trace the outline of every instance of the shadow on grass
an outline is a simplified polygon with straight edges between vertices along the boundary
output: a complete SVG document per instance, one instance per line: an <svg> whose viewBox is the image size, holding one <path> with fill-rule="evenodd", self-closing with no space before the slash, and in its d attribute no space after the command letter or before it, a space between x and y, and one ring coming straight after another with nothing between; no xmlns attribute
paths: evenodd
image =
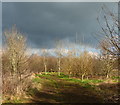
<svg viewBox="0 0 120 105"><path fill-rule="evenodd" d="M40 90L37 89L37 87L34 91L34 94L30 95L32 96L31 101L34 103L67 103L71 104L76 103L102 103L103 101L101 97L94 91L89 87L90 88L83 87L77 84L70 83L62 80L63 81L56 81L55 86L52 86L48 84L43 84L43 88Z"/></svg>
<svg viewBox="0 0 120 105"><path fill-rule="evenodd" d="M100 84L99 87L102 93L104 93L103 96L104 100L108 103L120 103L120 97L119 99L120 95L120 92L119 94L120 90L120 83L113 83L115 84L107 83L102 83L104 84Z"/></svg>

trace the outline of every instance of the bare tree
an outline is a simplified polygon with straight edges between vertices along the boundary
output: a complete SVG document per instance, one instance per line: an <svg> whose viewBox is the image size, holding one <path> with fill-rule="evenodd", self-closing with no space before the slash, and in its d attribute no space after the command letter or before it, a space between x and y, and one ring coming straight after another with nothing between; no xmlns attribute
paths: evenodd
<svg viewBox="0 0 120 105"><path fill-rule="evenodd" d="M107 78L111 77L110 76L111 71L112 73L113 67L113 60L109 58L111 57L107 56L103 58L102 61L103 62L102 65L103 63L102 67L106 77Z"/></svg>
<svg viewBox="0 0 120 105"><path fill-rule="evenodd" d="M62 55L63 51L63 41L61 41L59 40L56 44L56 51L55 51L57 58L58 70L58 75L60 75L61 71L61 61L63 54Z"/></svg>
<svg viewBox="0 0 120 105"><path fill-rule="evenodd" d="M44 67L44 71L46 75L47 72L47 57L46 59L47 54L47 50L46 49L42 49L43 61Z"/></svg>
<svg viewBox="0 0 120 105"><path fill-rule="evenodd" d="M26 51L26 38L21 33L17 31L16 27L14 25L11 30L7 30L4 32L6 44L6 49L9 65L10 75L12 76L12 80L11 81L13 85L12 84L13 88L13 92L16 92L13 94L19 94L23 91L21 89L23 88L21 87L23 82L26 77L28 77L28 61L27 63L28 59L28 58L25 53Z"/></svg>
<svg viewBox="0 0 120 105"><path fill-rule="evenodd" d="M30 58L29 63L29 69L34 73L38 73L43 72L44 68L43 61L43 57L36 54L35 54ZM36 68L37 68L37 69L36 70Z"/></svg>
<svg viewBox="0 0 120 105"><path fill-rule="evenodd" d="M79 65L80 68L79 73L81 77L82 81L86 76L88 78L89 75L92 75L93 67L92 61L93 63L92 58L90 55L87 51L85 51L80 55L79 59L80 65L79 63L80 67Z"/></svg>
<svg viewBox="0 0 120 105"><path fill-rule="evenodd" d="M116 13L112 13L108 8L104 6L103 8L102 6L102 10L104 14L104 16L103 16L105 23L103 27L100 23L100 19L98 17L97 19L101 27L102 31L102 32L99 34L104 36L102 37L104 37L102 41L100 41L100 46L102 49L102 53L105 55L111 55L113 58L118 59L118 64L120 61L120 36L119 34L120 30L120 26L118 16L120 14Z"/></svg>

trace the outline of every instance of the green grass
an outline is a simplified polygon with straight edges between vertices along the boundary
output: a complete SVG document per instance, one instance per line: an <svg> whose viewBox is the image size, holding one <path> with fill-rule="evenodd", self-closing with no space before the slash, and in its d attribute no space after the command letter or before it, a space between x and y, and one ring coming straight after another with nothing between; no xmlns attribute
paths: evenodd
<svg viewBox="0 0 120 105"><path fill-rule="evenodd" d="M59 92L58 90L63 87L68 85L66 85L67 82L71 82L72 84L76 84L81 86L85 88L94 88L95 86L88 83L92 82L97 83L102 81L100 80L85 80L81 81L83 80L76 78L69 78L69 76L62 73L61 73L60 77L57 73L49 73L45 74L38 74L37 73L36 78L33 79L33 82L40 83L41 83L46 87L54 87L56 92L60 93ZM36 90L30 90L31 95L32 94L36 92L33 92ZM61 82L56 81L58 80L61 80ZM44 77L46 78L41 78ZM66 81L63 81L64 80Z"/></svg>
<svg viewBox="0 0 120 105"><path fill-rule="evenodd" d="M59 78L69 78L69 76L62 73L61 74L60 76L58 75Z"/></svg>
<svg viewBox="0 0 120 105"><path fill-rule="evenodd" d="M67 80L68 81L72 81L76 83L76 82L79 83L77 82L84 83L99 83L104 81L102 80L95 80L85 79L83 80L75 78L61 78Z"/></svg>
<svg viewBox="0 0 120 105"><path fill-rule="evenodd" d="M119 83L120 81L116 80L113 80L113 82Z"/></svg>
<svg viewBox="0 0 120 105"><path fill-rule="evenodd" d="M60 77L57 72L47 72L46 74L44 73L40 74L36 74L36 78L33 79L33 82L40 83L40 82L44 84L49 87L49 86L53 87L52 86L56 88L60 88L61 86L60 82L59 85L57 81L58 79L62 80L66 80L65 81L66 82L70 82L74 84L77 84L83 87L88 88L93 87L94 89L95 85L95 84L100 83L105 81L106 80L94 79L86 79L82 80L78 78L71 78L73 77L69 78L69 76L64 74L65 73L61 73ZM116 82L118 82L118 79L120 79L120 77L112 77L112 79ZM63 81L61 81L61 82L65 82ZM46 78L41 78L44 77Z"/></svg>
<svg viewBox="0 0 120 105"><path fill-rule="evenodd" d="M75 78L69 78L63 77L65 78L60 78L70 82L81 85L83 87L88 88L92 87L93 88L96 86L93 84L99 83L104 81L102 80L93 80L85 79L83 80ZM91 83L92 83L92 84L91 85Z"/></svg>
<svg viewBox="0 0 120 105"><path fill-rule="evenodd" d="M120 76L113 76L112 79L120 79Z"/></svg>
<svg viewBox="0 0 120 105"><path fill-rule="evenodd" d="M34 95L42 91L42 87L44 91L45 87L46 88L51 91L53 91L54 94L58 95L60 94L61 96L62 91L61 91L62 89L66 91L67 88L68 90L73 88L73 90L75 86L78 90L79 88L80 87L85 87L81 89L86 90L87 90L94 91L92 90L96 91L99 91L97 86L94 84L100 83L105 81L106 80L94 79L86 79L82 80L78 78L69 77L71 78L68 77L70 76L63 74L65 73L61 73L60 77L57 72L46 72L48 73L37 74L36 73L35 78L32 79L33 84L27 91L27 95L30 96L36 96ZM8 100L5 102L10 103L21 103L25 100L19 100L15 98L14 100ZM120 78L120 77L112 77L113 81L119 82L118 81Z"/></svg>
<svg viewBox="0 0 120 105"><path fill-rule="evenodd" d="M37 77L32 80L32 81L36 83L40 83L42 79L38 77Z"/></svg>
<svg viewBox="0 0 120 105"><path fill-rule="evenodd" d="M94 80L87 79L83 80L83 82L90 83L99 83L104 81L102 80Z"/></svg>
<svg viewBox="0 0 120 105"><path fill-rule="evenodd" d="M48 74L37 74L34 76L39 77L50 77L50 75Z"/></svg>
<svg viewBox="0 0 120 105"><path fill-rule="evenodd" d="M6 100L5 103L22 103L24 101L21 99L17 99L15 96L13 100Z"/></svg>
<svg viewBox="0 0 120 105"><path fill-rule="evenodd" d="M90 79L86 79L82 80L77 78L69 78L69 76L62 73L61 74L59 77L58 73L54 72L49 73L51 72L46 73L48 74L42 73L44 74L36 74L36 78L32 81L39 83L40 83L41 79L41 77L45 77L44 81L45 79L49 80L50 83L51 81L51 85L55 84L57 82L55 80L50 77L54 77L59 79L63 79L67 81L79 84L83 85L82 84L86 85L84 84L86 84L87 87L90 87L91 82L93 84L99 83L105 81L103 80L98 80L100 79L97 80L93 79L95 80ZM43 80L43 79L42 78L42 80Z"/></svg>
<svg viewBox="0 0 120 105"><path fill-rule="evenodd" d="M44 74L36 74L36 78L33 79L33 82L38 83L40 83L46 87L54 88L56 90L53 90L57 93L55 94L59 93L59 90L63 88L68 88L71 86L67 85L67 83L69 84L73 84L73 86L76 85L78 85L91 90L93 89L94 90L98 89L96 85L98 83L104 82L106 80L96 79L86 79L82 80L78 78L72 78L74 77L69 78L69 76L62 73L61 74L59 77L58 73L54 72L50 73ZM29 91L31 92L30 93L31 95L35 93L37 91L34 89ZM116 81L117 82L119 77L113 77L113 81ZM59 81L60 79L60 83Z"/></svg>

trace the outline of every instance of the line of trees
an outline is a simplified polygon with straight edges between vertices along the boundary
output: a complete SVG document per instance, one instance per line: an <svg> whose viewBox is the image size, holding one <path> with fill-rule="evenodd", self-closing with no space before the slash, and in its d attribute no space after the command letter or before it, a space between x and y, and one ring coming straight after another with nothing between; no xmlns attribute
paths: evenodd
<svg viewBox="0 0 120 105"><path fill-rule="evenodd" d="M97 77L100 78L98 77L108 78L112 76L117 75L117 70L116 68L117 60L115 60L103 57L97 57L90 54L86 51L82 52L79 57L78 55L77 57L73 55L62 56L60 62L61 62L60 67L60 72L59 69L59 64L58 57L51 56L47 56L46 59L46 65L47 71L45 71L44 64L44 56L40 56L36 54L30 59L30 66L29 66L32 72L33 71L34 73L47 72L58 72L58 75L60 75L60 73L63 73L73 77L77 77L83 79L81 80L85 79ZM116 71L116 74L113 74L114 71Z"/></svg>

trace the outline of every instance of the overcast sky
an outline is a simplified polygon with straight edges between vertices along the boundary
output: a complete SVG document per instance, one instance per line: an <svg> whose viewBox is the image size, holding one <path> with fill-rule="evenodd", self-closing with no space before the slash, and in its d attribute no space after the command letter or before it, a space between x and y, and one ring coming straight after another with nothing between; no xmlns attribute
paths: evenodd
<svg viewBox="0 0 120 105"><path fill-rule="evenodd" d="M18 30L26 35L28 42L29 47L34 48L46 48L51 49L55 47L55 42L59 40L68 41L73 44L75 43L76 37L76 32L77 34L77 42L80 42L85 45L89 45L91 47L96 47L98 44L97 40L91 35L101 30L96 19L98 15L99 16L102 17L101 8L104 4L113 11L117 11L117 3L81 3L83 2L75 3L46 3L40 2L36 3L32 2L21 2L17 3L11 2L12 3L4 2L3 1L2 8L2 23L3 29L2 27L3 32L6 29L11 28L15 23ZM104 23L103 19L102 21L101 19L101 23Z"/></svg>

